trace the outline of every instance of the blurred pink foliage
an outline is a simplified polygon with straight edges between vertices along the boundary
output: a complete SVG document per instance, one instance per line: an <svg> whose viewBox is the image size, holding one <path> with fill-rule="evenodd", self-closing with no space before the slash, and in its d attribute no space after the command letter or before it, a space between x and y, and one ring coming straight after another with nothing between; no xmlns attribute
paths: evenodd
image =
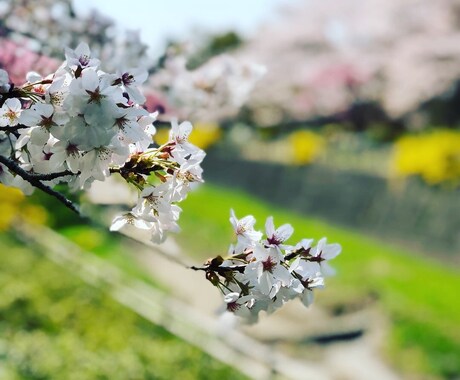
<svg viewBox="0 0 460 380"><path fill-rule="evenodd" d="M267 74L253 93L251 104L254 109L266 109L272 120L275 109L281 117L301 119L340 113L357 100L377 101L391 117L400 117L416 109L422 102L447 92L460 76L460 3L455 0L432 1L428 0L369 0L365 2L357 0L316 0L312 1L298 1L281 9L278 18L261 27L249 43L236 53L239 57L255 61L267 66Z"/></svg>
<svg viewBox="0 0 460 380"><path fill-rule="evenodd" d="M59 67L60 62L54 59L33 52L24 44L17 43L4 38L0 38L0 68L4 69L8 72L11 81L17 85L22 85L25 81L26 74L31 71L35 71L44 76L45 76L55 71Z"/></svg>

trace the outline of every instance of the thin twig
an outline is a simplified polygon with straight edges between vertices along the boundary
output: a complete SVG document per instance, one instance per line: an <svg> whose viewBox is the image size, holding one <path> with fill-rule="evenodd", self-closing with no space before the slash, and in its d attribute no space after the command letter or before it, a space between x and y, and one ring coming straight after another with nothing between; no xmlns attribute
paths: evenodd
<svg viewBox="0 0 460 380"><path fill-rule="evenodd" d="M80 212L76 205L62 194L54 190L50 187L44 184L38 179L36 178L34 174L29 173L20 167L17 163L10 159L1 155L0 156L0 163L4 164L9 169L21 177L28 182L33 186L54 197L62 203L68 208L80 216Z"/></svg>

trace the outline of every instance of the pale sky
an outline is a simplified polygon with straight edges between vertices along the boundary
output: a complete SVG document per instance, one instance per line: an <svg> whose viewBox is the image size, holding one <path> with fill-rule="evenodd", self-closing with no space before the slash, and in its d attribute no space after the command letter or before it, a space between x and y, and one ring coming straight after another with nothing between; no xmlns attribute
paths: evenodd
<svg viewBox="0 0 460 380"><path fill-rule="evenodd" d="M197 28L201 31L210 31L215 32L236 29L242 33L249 34L254 31L261 22L268 21L276 17L277 9L284 4L294 3L299 0L233 0L229 1L217 0L168 0L164 1L150 0L73 0L76 10L83 13L94 6L104 14L112 18L123 28L141 30L142 41L152 46L152 53L158 53L167 37L175 37L181 40L187 38L187 34Z"/></svg>

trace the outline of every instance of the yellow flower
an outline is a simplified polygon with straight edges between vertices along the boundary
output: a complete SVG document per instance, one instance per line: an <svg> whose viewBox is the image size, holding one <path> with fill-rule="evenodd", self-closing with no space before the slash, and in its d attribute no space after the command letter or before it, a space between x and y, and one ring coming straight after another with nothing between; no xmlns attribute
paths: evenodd
<svg viewBox="0 0 460 380"><path fill-rule="evenodd" d="M290 143L292 150L292 162L296 164L308 164L312 162L322 151L325 145L325 141L323 137L313 132L306 130L299 130L289 135L288 139Z"/></svg>
<svg viewBox="0 0 460 380"><path fill-rule="evenodd" d="M460 132L448 130L437 130L427 134L403 137L396 142L394 153L394 168L397 173L404 176L419 175L427 182L431 184L437 184L447 181L460 180Z"/></svg>
<svg viewBox="0 0 460 380"><path fill-rule="evenodd" d="M42 207L35 205L30 205L26 203L24 194L19 189L5 186L0 183L0 231L7 230L17 219L21 218L30 223L44 224L47 220L47 213Z"/></svg>
<svg viewBox="0 0 460 380"><path fill-rule="evenodd" d="M219 140L222 134L220 127L217 123L209 123L202 122L194 124L194 128L190 136L189 140L191 143L204 150L211 146Z"/></svg>
<svg viewBox="0 0 460 380"><path fill-rule="evenodd" d="M1 204L6 203L11 203L16 204L21 203L24 199L24 194L19 189L11 187L6 186L0 183L0 202Z"/></svg>

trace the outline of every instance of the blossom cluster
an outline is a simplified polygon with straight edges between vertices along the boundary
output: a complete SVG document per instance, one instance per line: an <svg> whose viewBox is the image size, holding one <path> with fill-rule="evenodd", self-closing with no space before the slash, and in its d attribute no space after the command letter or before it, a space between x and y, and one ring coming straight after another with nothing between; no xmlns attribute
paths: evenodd
<svg viewBox="0 0 460 380"><path fill-rule="evenodd" d="M205 271L207 279L221 290L224 296L225 310L250 322L256 322L260 311L264 311L270 314L292 299L299 298L305 306L309 306L313 300L313 290L324 286L324 277L333 273L333 269L329 266L328 261L336 257L341 251L341 246L337 244L328 244L326 238L321 238L315 246L313 239L303 239L295 245L289 245L285 243L293 233L292 225L285 224L276 229L272 217L268 218L265 225L266 231L265 238L261 232L254 229L255 218L250 215L238 220L232 209L230 220L237 238L236 244L232 244L229 249L229 256L225 259L220 256L209 260L201 269Z"/></svg>
<svg viewBox="0 0 460 380"><path fill-rule="evenodd" d="M214 57L195 69L188 69L187 64L187 57L185 53L180 52L169 52L163 67L150 80L154 88L160 88L169 103L182 118L192 118L205 121L217 121L234 116L238 112L242 105L248 101L250 93L265 73L265 67L251 62L242 62L228 55L223 54Z"/></svg>
<svg viewBox="0 0 460 380"><path fill-rule="evenodd" d="M38 182L51 188L59 183L66 182L71 190L88 189L94 181L102 181L115 172L139 190L139 202L130 212L114 220L112 228L117 230L127 223L151 231L153 241L158 242L164 240L166 231L176 231L180 209L175 203L184 199L193 182L201 182L201 162L205 153L187 141L193 127L189 122L173 123L168 142L159 147L153 145L153 136L156 130L153 124L157 114L150 114L141 106L145 99L138 87L147 79L147 71L140 69L130 69L109 74L99 69L100 61L92 56L88 46L82 42L75 50L66 49L66 61L51 75L43 77L34 72L28 73L26 84L16 87L9 79L7 72L0 69L0 154L22 170L22 174L0 164L0 182L21 188L25 193L30 193Z"/></svg>

